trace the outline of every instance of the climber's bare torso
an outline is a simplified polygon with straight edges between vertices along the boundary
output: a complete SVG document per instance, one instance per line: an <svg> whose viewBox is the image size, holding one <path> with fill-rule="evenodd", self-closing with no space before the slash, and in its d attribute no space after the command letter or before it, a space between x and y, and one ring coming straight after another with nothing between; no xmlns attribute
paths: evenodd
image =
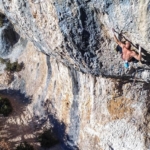
<svg viewBox="0 0 150 150"><path fill-rule="evenodd" d="M129 62L133 57L138 60L140 61L141 59L141 48L139 45L139 54L134 51L133 51L129 48L131 48L131 43L128 41L125 42L125 44L123 43L119 40L117 38L114 33L114 38L116 42L122 49L122 59ZM113 29L112 30L115 34L115 30Z"/></svg>
<svg viewBox="0 0 150 150"><path fill-rule="evenodd" d="M135 51L130 50L130 48L126 48L126 45L122 43L120 44L119 44L122 49L122 59L128 61L128 62L131 61L131 60L133 57L138 60L139 60L138 55Z"/></svg>

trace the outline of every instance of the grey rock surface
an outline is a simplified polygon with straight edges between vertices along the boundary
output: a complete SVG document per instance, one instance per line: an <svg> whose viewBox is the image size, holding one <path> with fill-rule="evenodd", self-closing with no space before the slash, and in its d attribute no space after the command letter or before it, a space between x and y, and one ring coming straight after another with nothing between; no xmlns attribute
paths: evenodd
<svg viewBox="0 0 150 150"><path fill-rule="evenodd" d="M13 74L13 79L10 85L8 82L8 76L6 72L1 75L0 82L0 93L5 94L1 91L7 91L12 90L20 93L24 93L24 97L28 97L30 101L25 105L18 103L19 99L12 98L12 103L16 111L8 118L1 118L0 121L7 125L2 127L0 138L4 138L10 142L12 146L24 139L33 144L37 149L41 149L36 139L37 135L46 128L54 127L56 132L60 139L60 144L52 149L78 150L76 149L85 150L113 150L150 150L150 113L149 109L150 87L149 81L150 73L149 67L150 63L149 56L150 49L149 38L150 28L149 9L150 1L130 0L118 0L114 1L110 0L106 1L102 0L57 0L53 1L43 0L0 0L0 11L5 14L16 30L22 38L18 42L18 49L16 44L12 52L8 57L13 61L17 58L19 62L24 62L25 68L20 72ZM139 44L142 48L142 64L138 63L130 63L130 67L128 70L124 68L120 53L115 51L117 46L113 40L112 27L114 27L118 33L122 33L125 38L132 42L132 49L139 47L135 44Z"/></svg>
<svg viewBox="0 0 150 150"><path fill-rule="evenodd" d="M136 49L137 48L136 44L139 44L143 49L143 64L142 66L135 64L130 64L130 66L136 68L139 66L143 68L147 67L149 68L150 61L149 60L149 51L150 47L149 42L149 31L150 33L149 25L150 21L149 16L149 2L148 0L145 2L128 0L120 1L114 1L92 0L88 1L78 0L58 1L60 0L52 1L19 1L11 2L6 0L4 1L1 0L1 10L11 21L14 25L19 34L26 37L31 41L44 53L49 55L53 55L56 57L67 66L73 67L85 73L90 73L94 75L117 76L124 76L126 73L126 69L124 69L122 61L119 54L116 51L115 53L116 45L113 40L111 29L113 27L127 39L133 43L132 49ZM146 62L148 66L144 66Z"/></svg>
<svg viewBox="0 0 150 150"><path fill-rule="evenodd" d="M26 48L20 56L19 55L18 61L24 61L25 67L20 73L14 73L14 80L12 80L11 84L6 84L5 80L0 81L0 94L9 98L10 98L14 109L13 113L7 118L0 118L1 126L1 134L0 139L4 139L9 142L13 148L16 144L24 139L33 144L36 149L43 150L39 145L36 138L44 129L53 127L56 134L59 138L60 142L57 146L51 149L74 150L83 149L92 150L90 149L100 150L108 150L112 148L118 150L129 150L133 149L142 150L149 150L150 146L149 137L150 130L149 125L150 115L149 110L150 84L136 80L134 81L125 78L119 79L115 79L103 77L96 77L89 74L84 74L71 68L65 66L53 57L46 56L37 50L32 43L28 42ZM1 79L5 78L5 74L1 74Z"/></svg>

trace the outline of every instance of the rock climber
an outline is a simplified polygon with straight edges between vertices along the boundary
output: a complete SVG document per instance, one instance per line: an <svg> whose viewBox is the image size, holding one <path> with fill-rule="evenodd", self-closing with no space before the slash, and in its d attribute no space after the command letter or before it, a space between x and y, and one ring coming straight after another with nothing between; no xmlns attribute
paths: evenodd
<svg viewBox="0 0 150 150"><path fill-rule="evenodd" d="M139 53L135 52L136 51L131 50L131 43L128 41L125 42L125 44L123 43L119 40L118 39L115 34L116 31L113 29L112 30L114 34L114 39L117 44L122 48L122 53L121 51L122 57L122 59L126 62L124 64L125 68L129 68L129 63L132 59L133 58L134 58L139 61L141 61L141 48L139 45Z"/></svg>

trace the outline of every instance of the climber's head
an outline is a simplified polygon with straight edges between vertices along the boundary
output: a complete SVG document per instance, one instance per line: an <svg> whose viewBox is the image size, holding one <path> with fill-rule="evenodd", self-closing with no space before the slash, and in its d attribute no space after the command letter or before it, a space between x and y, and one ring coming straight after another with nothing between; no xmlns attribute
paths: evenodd
<svg viewBox="0 0 150 150"><path fill-rule="evenodd" d="M125 42L125 47L128 49L132 48L131 47L131 43L128 41Z"/></svg>

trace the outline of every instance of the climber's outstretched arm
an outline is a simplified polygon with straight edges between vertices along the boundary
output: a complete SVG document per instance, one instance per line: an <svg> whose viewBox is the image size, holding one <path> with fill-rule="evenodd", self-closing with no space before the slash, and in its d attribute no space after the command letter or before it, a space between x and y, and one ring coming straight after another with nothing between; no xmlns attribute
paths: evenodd
<svg viewBox="0 0 150 150"><path fill-rule="evenodd" d="M139 45L139 61L141 61L142 56L141 51L141 47Z"/></svg>
<svg viewBox="0 0 150 150"><path fill-rule="evenodd" d="M124 45L120 40L119 41L115 34L115 30L113 28L112 30L114 34L114 39L117 44L121 47L125 46Z"/></svg>
<svg viewBox="0 0 150 150"><path fill-rule="evenodd" d="M140 61L141 61L142 56L141 53L141 47L139 45L139 54L135 53L137 52L132 51L131 56Z"/></svg>

